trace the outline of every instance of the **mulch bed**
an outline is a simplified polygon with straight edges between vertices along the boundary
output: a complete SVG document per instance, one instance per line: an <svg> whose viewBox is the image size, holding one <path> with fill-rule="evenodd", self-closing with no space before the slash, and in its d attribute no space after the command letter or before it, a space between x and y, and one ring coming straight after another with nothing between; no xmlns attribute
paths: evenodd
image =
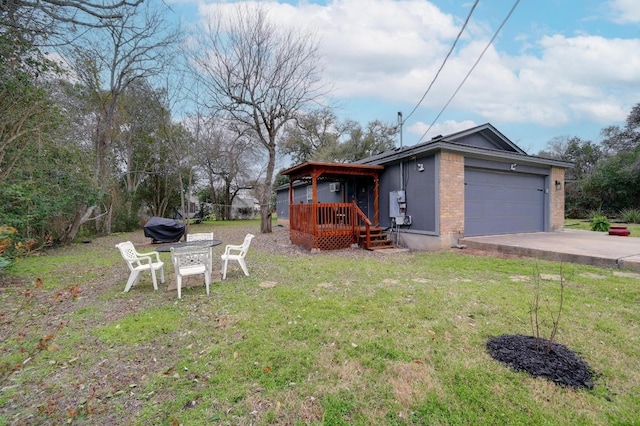
<svg viewBox="0 0 640 426"><path fill-rule="evenodd" d="M582 388L593 389L592 381L593 373L588 364L565 346L554 342L549 353L546 353L548 340L525 335L502 335L488 339L486 346L489 353L492 357L517 371L525 371L535 377L543 377L557 384L576 389Z"/></svg>

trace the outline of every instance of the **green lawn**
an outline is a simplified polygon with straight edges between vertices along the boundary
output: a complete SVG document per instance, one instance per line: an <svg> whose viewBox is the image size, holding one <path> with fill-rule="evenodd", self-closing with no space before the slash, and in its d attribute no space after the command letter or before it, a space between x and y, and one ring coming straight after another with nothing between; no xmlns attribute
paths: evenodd
<svg viewBox="0 0 640 426"><path fill-rule="evenodd" d="M235 267L225 282L214 284L208 298L202 287L184 289L182 301L164 285L155 293L148 276L128 293L122 293L128 274L114 244L127 239L142 241L138 233L116 235L21 260L0 282L0 312L4 312L0 361L4 379L0 385L0 424L221 425L545 425L625 425L640 424L640 274L527 259L503 259L465 254L465 250L387 255L355 249L311 254L286 247L286 231L276 227L273 234L260 234L257 223L201 224L193 230L213 230L224 242L240 242L247 231L257 235L247 258L251 276L246 277ZM506 367L488 356L485 345L487 338L503 334L532 334L528 310L535 291L531 278L536 269L543 275L541 290L542 331L547 335L551 331L550 312L557 307L559 294L558 273L568 279L557 340L585 359L596 373L593 390L572 390ZM23 292L36 277L44 282L27 297ZM168 253L162 253L168 281L173 279ZM69 299L63 289L77 284L76 300ZM25 296L35 302L19 310ZM39 341L46 334L55 334L54 339ZM8 375L17 363L22 367Z"/></svg>
<svg viewBox="0 0 640 426"><path fill-rule="evenodd" d="M585 219L566 219L565 222L565 229L570 229L591 230L590 221ZM630 232L630 237L640 237L640 224L633 224L625 223L611 222L611 226L624 226L628 228Z"/></svg>

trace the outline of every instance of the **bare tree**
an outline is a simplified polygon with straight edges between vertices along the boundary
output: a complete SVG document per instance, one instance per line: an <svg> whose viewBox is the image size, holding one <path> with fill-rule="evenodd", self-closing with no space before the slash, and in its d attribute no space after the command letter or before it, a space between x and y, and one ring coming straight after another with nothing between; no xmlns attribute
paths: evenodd
<svg viewBox="0 0 640 426"><path fill-rule="evenodd" d="M98 1L76 0L9 0L0 2L0 18L5 25L22 31L26 31L41 35L52 36L51 32L56 32L60 25L70 25L72 29L76 27L101 27L109 25L108 21L117 20L123 18L123 8L130 7L135 7L142 4L145 0L108 0Z"/></svg>
<svg viewBox="0 0 640 426"><path fill-rule="evenodd" d="M145 0L106 0L96 1L74 0L0 0L0 82L0 160L0 180L7 177L22 156L37 143L42 144L60 123L63 115L63 111L56 111L48 93L44 89L48 82L55 79L61 70L53 60L39 48L43 45L61 44L77 38L80 34L94 28L106 28L122 18L126 9L140 5Z"/></svg>
<svg viewBox="0 0 640 426"><path fill-rule="evenodd" d="M269 22L267 9L260 5L239 5L231 16L217 15L196 47L193 58L194 70L206 88L209 107L216 113L224 115L226 119L232 120L252 131L257 141L268 155L263 188L259 195L261 207L261 233L271 233L271 198L276 158L277 140L284 125L321 96L318 44L314 36L291 29L284 29Z"/></svg>
<svg viewBox="0 0 640 426"><path fill-rule="evenodd" d="M178 40L178 30L172 30L164 20L162 11L142 6L138 7L133 6L122 9L122 18L90 35L84 43L84 47L75 49L73 53L76 65L75 70L95 104L96 126L94 140L96 158L95 173L96 181L102 185L102 190L105 219L104 224L104 232L109 233L111 229L111 213L112 205L108 195L112 191L114 165L112 145L120 130L118 119L119 104L126 89L135 82L147 80L163 72L171 58L171 48ZM98 204L88 207L81 220L86 220L99 208Z"/></svg>
<svg viewBox="0 0 640 426"><path fill-rule="evenodd" d="M199 166L206 177L208 187L209 197L214 204L220 204L223 208L216 210L216 214L219 219L224 220L231 218L231 206L235 197L242 191L255 189L261 173L253 166L259 162L256 144L252 142L251 136L229 123L209 117L210 118L197 117L197 148L200 155Z"/></svg>

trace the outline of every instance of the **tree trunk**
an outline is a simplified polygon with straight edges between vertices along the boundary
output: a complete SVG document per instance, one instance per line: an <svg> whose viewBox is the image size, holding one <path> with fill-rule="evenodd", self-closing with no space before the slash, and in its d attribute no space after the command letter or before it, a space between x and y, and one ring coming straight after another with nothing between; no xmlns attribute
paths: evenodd
<svg viewBox="0 0 640 426"><path fill-rule="evenodd" d="M77 206L76 212L74 218L72 222L69 226L66 231L60 238L60 244L67 244L74 240L78 232L81 225L86 222L93 213L96 207L95 205L88 208L85 204Z"/></svg>
<svg viewBox="0 0 640 426"><path fill-rule="evenodd" d="M272 216L270 207L268 203L266 205L262 204L261 207L261 233L272 233Z"/></svg>
<svg viewBox="0 0 640 426"><path fill-rule="evenodd" d="M113 197L111 197L109 201L110 201L108 208L108 209L105 220L105 233L106 235L110 235L112 230L113 208Z"/></svg>
<svg viewBox="0 0 640 426"><path fill-rule="evenodd" d="M273 177L275 168L276 152L276 133L273 129L269 134L269 142L268 147L269 157L265 177L264 186L261 192L261 198L260 202L261 208L261 233L272 233L272 224L271 217L272 219L271 206L271 197L273 186Z"/></svg>

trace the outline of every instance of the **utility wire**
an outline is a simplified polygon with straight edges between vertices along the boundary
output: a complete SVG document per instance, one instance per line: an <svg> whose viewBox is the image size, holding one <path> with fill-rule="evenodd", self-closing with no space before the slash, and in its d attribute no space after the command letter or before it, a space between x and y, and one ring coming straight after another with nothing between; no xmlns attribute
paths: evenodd
<svg viewBox="0 0 640 426"><path fill-rule="evenodd" d="M455 47L466 27L479 1L480 0L476 0L468 14L465 21L445 58L444 59L440 67L429 85L427 89L422 96L420 100L409 114L403 119L401 124L405 123L421 104L432 87Z"/></svg>
<svg viewBox="0 0 640 426"><path fill-rule="evenodd" d="M480 61L488 49L494 41L499 33L510 17L521 0L516 0L511 9L494 34L492 38L481 53L480 55L466 75L455 91L433 121L428 128L421 137L418 142L419 144L422 140L431 129L435 123L439 118L459 91L468 78Z"/></svg>

